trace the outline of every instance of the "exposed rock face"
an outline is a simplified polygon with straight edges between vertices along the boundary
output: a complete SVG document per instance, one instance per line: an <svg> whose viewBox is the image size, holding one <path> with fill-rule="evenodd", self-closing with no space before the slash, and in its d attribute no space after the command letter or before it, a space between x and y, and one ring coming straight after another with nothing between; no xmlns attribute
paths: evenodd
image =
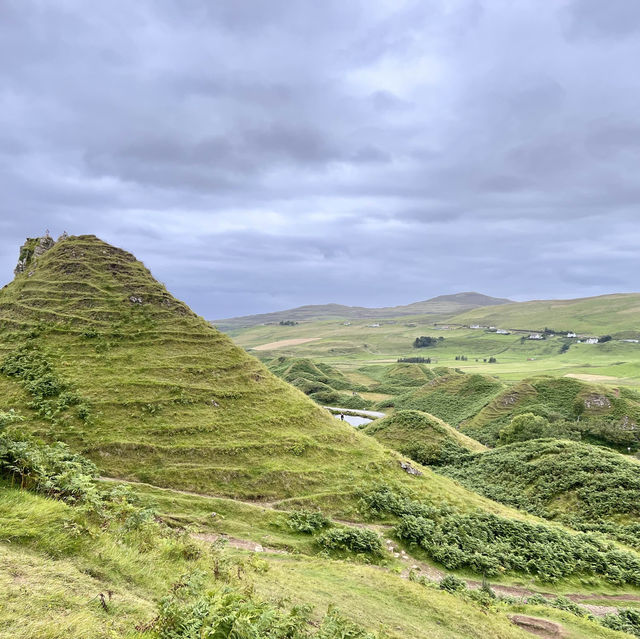
<svg viewBox="0 0 640 639"><path fill-rule="evenodd" d="M28 270L29 267L35 265L36 260L55 245L55 241L47 233L45 236L37 238L28 238L21 248L18 263L13 274L18 275Z"/></svg>

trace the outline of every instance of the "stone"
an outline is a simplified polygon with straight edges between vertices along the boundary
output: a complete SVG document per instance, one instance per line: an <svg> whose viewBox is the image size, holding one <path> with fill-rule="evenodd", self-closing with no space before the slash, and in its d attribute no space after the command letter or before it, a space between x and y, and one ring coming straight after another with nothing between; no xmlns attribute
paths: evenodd
<svg viewBox="0 0 640 639"><path fill-rule="evenodd" d="M18 263L14 270L14 274L18 275L25 272L30 267L34 267L37 260L40 257L55 245L55 241L47 233L45 236L37 238L27 238L25 243L21 246ZM30 272L33 273L33 268Z"/></svg>
<svg viewBox="0 0 640 639"><path fill-rule="evenodd" d="M143 302L142 298L138 296L131 295L129 298L129 301L134 304L142 304Z"/></svg>
<svg viewBox="0 0 640 639"><path fill-rule="evenodd" d="M423 473L417 469L407 462L405 462L401 461L400 464L401 468L410 475L421 476Z"/></svg>

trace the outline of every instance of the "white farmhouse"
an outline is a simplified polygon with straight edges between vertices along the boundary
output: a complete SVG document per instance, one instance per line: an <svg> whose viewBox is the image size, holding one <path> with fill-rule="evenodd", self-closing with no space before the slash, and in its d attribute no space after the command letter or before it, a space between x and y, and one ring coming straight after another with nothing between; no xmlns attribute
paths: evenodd
<svg viewBox="0 0 640 639"><path fill-rule="evenodd" d="M566 337L569 338L577 338L577 334L573 332L569 332Z"/></svg>
<svg viewBox="0 0 640 639"><path fill-rule="evenodd" d="M542 335L538 333L533 333L529 335L528 339L533 340L542 340L544 339L543 335Z"/></svg>
<svg viewBox="0 0 640 639"><path fill-rule="evenodd" d="M586 338L588 339L584 340L584 343L589 344L597 344L599 341L600 340L596 337L592 337L590 338Z"/></svg>
<svg viewBox="0 0 640 639"><path fill-rule="evenodd" d="M505 335L509 335L510 333L508 330L504 329L497 329L496 332L498 334Z"/></svg>

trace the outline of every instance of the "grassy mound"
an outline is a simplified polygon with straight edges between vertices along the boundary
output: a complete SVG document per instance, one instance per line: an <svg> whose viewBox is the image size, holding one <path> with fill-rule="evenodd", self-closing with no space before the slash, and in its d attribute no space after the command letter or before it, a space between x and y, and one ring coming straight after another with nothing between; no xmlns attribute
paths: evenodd
<svg viewBox="0 0 640 639"><path fill-rule="evenodd" d="M423 465L434 465L447 464L453 459L471 452L478 452L486 449L483 445L457 431L449 425L432 415L418 411L404 410L382 419L375 420L362 429L366 433L374 437L384 445L398 451Z"/></svg>
<svg viewBox="0 0 640 639"><path fill-rule="evenodd" d="M465 420L474 416L498 394L504 389L504 385L493 377L477 374L468 375L449 370L447 373L416 389L398 397L394 401L395 408L402 410L418 410L430 413L450 424L456 426Z"/></svg>
<svg viewBox="0 0 640 639"><path fill-rule="evenodd" d="M478 454L469 456L439 470L474 490L493 499L546 518L556 519L579 518L585 521L614 520L640 523L640 465L615 452L579 442L548 440L534 440L512 444Z"/></svg>
<svg viewBox="0 0 640 639"><path fill-rule="evenodd" d="M279 377L287 381L300 390L320 405L330 405L355 409L367 409L373 404L356 393L360 391L367 391L366 387L349 381L339 370L327 364L314 362L305 358L296 358L280 357L267 362L268 368Z"/></svg>
<svg viewBox="0 0 640 639"><path fill-rule="evenodd" d="M640 444L640 430L637 425L640 421L640 395L629 388L613 389L568 378L538 377L522 381L504 390L476 415L461 425L461 429L470 436L488 445L495 445L498 441L500 431L517 415L529 413L545 418L552 424L556 424L558 433L563 434L568 430L577 431L584 440L620 448L624 451L629 447L635 450Z"/></svg>

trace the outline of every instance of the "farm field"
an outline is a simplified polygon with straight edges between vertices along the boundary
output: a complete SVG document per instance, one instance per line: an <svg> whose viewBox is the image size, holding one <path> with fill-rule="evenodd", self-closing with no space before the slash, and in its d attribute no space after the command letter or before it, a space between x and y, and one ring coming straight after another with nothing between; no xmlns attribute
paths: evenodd
<svg viewBox="0 0 640 639"><path fill-rule="evenodd" d="M394 321L379 321L379 327L370 327L371 321L354 321L347 325L340 321L302 322L294 326L268 325L230 331L230 334L237 343L261 357L287 356L306 357L331 364L344 371L354 371L364 364L388 365L400 358L419 357L431 358L433 365L458 368L465 372L491 375L507 382L520 380L535 375L572 376L609 385L640 386L640 344L622 341L617 339L601 344L577 343L577 339L569 339L557 336L538 341L527 339L529 332L504 335L465 328L444 328L434 325L433 318L418 316ZM433 347L414 349L412 343L420 334L444 338ZM309 342L289 345L282 343L292 339L298 340L313 339ZM280 346L269 349L264 345L280 342ZM570 345L566 352L561 352L565 343ZM492 357L496 359L496 364L485 361ZM461 362L460 356L468 358ZM533 328L543 330L544 326ZM605 334L604 330L596 335Z"/></svg>

